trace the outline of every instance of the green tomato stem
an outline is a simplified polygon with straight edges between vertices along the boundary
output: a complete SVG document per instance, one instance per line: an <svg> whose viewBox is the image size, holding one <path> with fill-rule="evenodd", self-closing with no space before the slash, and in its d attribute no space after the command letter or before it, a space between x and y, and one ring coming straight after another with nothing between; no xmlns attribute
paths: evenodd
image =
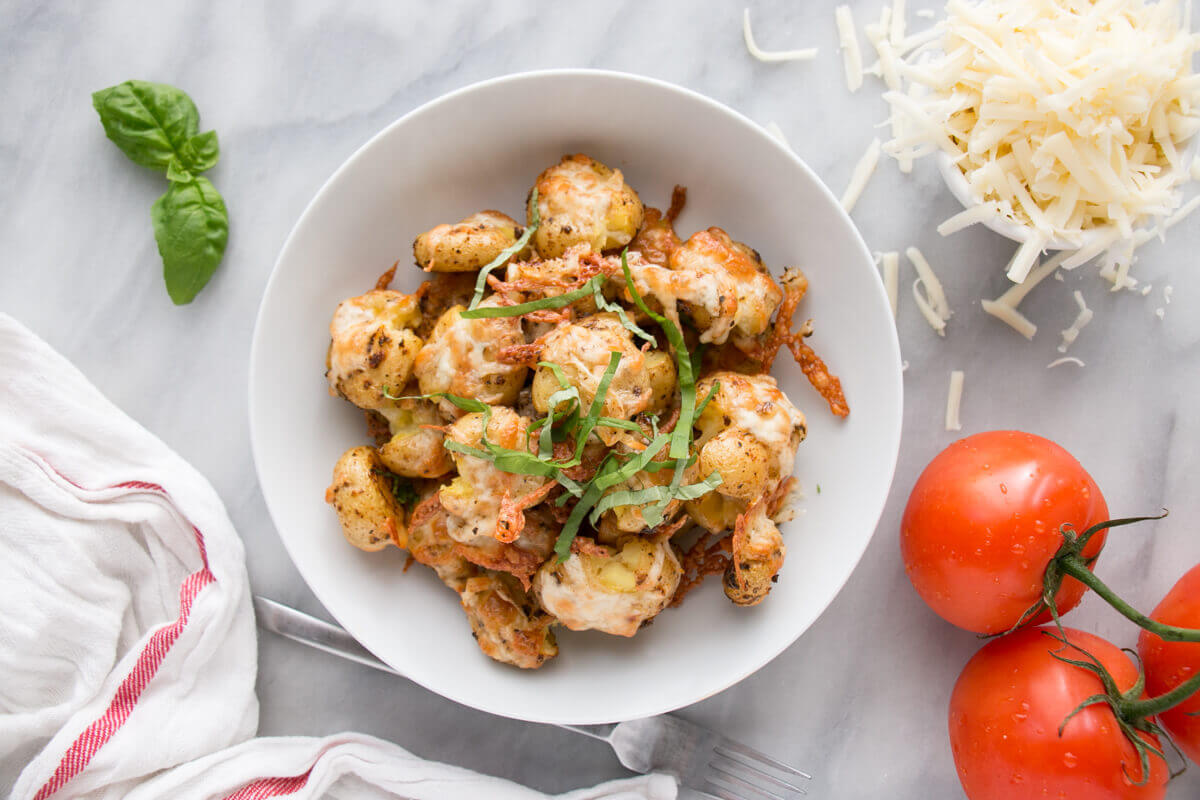
<svg viewBox="0 0 1200 800"><path fill-rule="evenodd" d="M1128 619L1144 629L1157 635L1165 641L1200 643L1200 630L1167 625L1156 621L1136 610L1121 598L1090 570L1083 559L1077 555L1071 554L1058 557L1058 567L1062 574L1075 578L1092 590L1117 611Z"/></svg>
<svg viewBox="0 0 1200 800"><path fill-rule="evenodd" d="M1121 716L1128 720L1156 716L1184 702L1193 696L1200 688L1200 672L1190 678L1169 691L1158 696L1144 699L1132 700L1121 699L1117 703Z"/></svg>

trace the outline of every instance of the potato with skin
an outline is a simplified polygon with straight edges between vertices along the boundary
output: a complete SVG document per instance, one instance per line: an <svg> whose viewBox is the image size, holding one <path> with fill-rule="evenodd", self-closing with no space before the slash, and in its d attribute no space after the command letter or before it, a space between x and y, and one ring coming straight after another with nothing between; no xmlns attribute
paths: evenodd
<svg viewBox="0 0 1200 800"><path fill-rule="evenodd" d="M697 398L704 398L719 381L720 388L696 420L700 470L705 476L715 469L720 472L723 482L714 492L685 504L688 512L698 524L713 532L733 529L737 516L756 498L772 491L791 475L798 446L806 436L806 422L804 416L778 387L774 378L768 375L747 375L730 371L717 371L697 382Z"/></svg>
<svg viewBox="0 0 1200 800"><path fill-rule="evenodd" d="M712 227L694 234L679 247L671 252L669 263L672 271L688 275L691 280L702 280L711 276L731 286L735 300L735 309L730 320L718 320L707 316L707 310L702 308L693 311L693 319L698 328L711 330L731 323L734 335L745 337L757 336L768 329L773 315L783 299L782 291L772 278L758 253L747 245L735 241L721 228ZM718 344L725 341L724 337L715 336L710 340Z"/></svg>
<svg viewBox="0 0 1200 800"><path fill-rule="evenodd" d="M736 605L747 606L755 605L764 600L771 589L787 554L780 530L767 513L767 504L761 498L744 514L738 517L731 545L731 561L725 571L723 583L725 593Z"/></svg>
<svg viewBox="0 0 1200 800"><path fill-rule="evenodd" d="M508 317L473 319L462 319L463 306L455 305L443 313L424 347L417 354L413 369L423 395L445 392L462 397L475 399L490 405L509 405L516 401L525 379L527 369L524 365L503 363L497 360L497 355L503 348L526 344L519 317ZM438 406L447 418L455 419L464 413L448 401L442 400ZM490 307L499 303L494 296L483 300L480 307Z"/></svg>
<svg viewBox="0 0 1200 800"><path fill-rule="evenodd" d="M326 490L325 500L336 510L345 537L349 543L365 551L379 551L392 544L403 548L407 540L404 513L396 501L391 488L391 478L386 472L376 450L368 446L359 446L346 451L334 466L332 484Z"/></svg>
<svg viewBox="0 0 1200 800"><path fill-rule="evenodd" d="M457 477L439 490L440 504L448 512L447 531L454 540L467 545L491 546L495 544L502 498L507 494L511 501L523 497L542 487L547 479L537 476L516 474L502 471L491 462L465 453L453 452L452 456L458 471ZM524 448L529 420L515 413L512 409L502 406L493 408L487 427L488 441L511 450ZM480 448L483 434L483 414L473 412L465 415L448 428L446 440L473 448Z"/></svg>
<svg viewBox="0 0 1200 800"><path fill-rule="evenodd" d="M441 224L418 236L413 245L414 256L418 265L427 272L467 272L479 270L495 259L503 250L514 245L523 233L523 228L512 218L496 210L485 210L472 215L453 225Z"/></svg>
<svg viewBox="0 0 1200 800"><path fill-rule="evenodd" d="M531 595L525 591L515 579L501 573L487 572L467 581L460 597L474 636L481 650L490 658L525 669L537 669L559 652L551 627L556 620L541 609Z"/></svg>
<svg viewBox="0 0 1200 800"><path fill-rule="evenodd" d="M566 561L560 564L555 558L547 561L534 578L534 591L545 610L570 630L597 630L614 635L629 637L634 635L644 623L660 613L672 599L680 581L682 570L676 554L668 541L632 535L619 547L603 546L582 537Z"/></svg>
<svg viewBox="0 0 1200 800"><path fill-rule="evenodd" d="M648 299L653 299L667 317L678 324L682 312L699 331L701 343L723 344L731 339L748 347L770 327L772 317L782 302L783 292L771 277L757 252L742 243L733 241L721 228L714 227L694 234L685 242L670 250L665 267L652 262L641 255L628 261L637 289ZM646 246L650 256L662 260L663 255Z"/></svg>
<svg viewBox="0 0 1200 800"><path fill-rule="evenodd" d="M394 407L378 409L380 413L387 421L391 438L379 447L379 457L386 468L397 475L413 478L437 478L453 470L453 462L443 446L444 434L436 428L442 421L435 405L430 401L414 398L395 401Z"/></svg>
<svg viewBox="0 0 1200 800"><path fill-rule="evenodd" d="M604 416L627 420L649 409L656 400L662 401L667 381L674 385L674 362L657 356L651 358L636 345L616 314L606 312L587 317L577 322L559 327L545 337L540 361L558 365L569 385L577 388L584 413L590 407L614 352L620 353L621 358L605 395L602 410ZM549 412L549 397L562 388L553 370L546 367L537 367L532 386L532 399L535 409L542 414ZM619 430L598 427L596 434L610 446L619 438Z"/></svg>
<svg viewBox="0 0 1200 800"><path fill-rule="evenodd" d="M387 393L395 393L408 382L423 342L413 329L421 321L417 297L390 290L372 290L366 294L348 299L339 304L330 323L331 344L328 351L326 376L332 395L343 397L362 409L375 410L394 406Z"/></svg>
<svg viewBox="0 0 1200 800"><path fill-rule="evenodd" d="M521 586L517 580L508 575L480 568L463 556L462 547L447 534L444 514L434 513L410 529L407 544L410 553L416 561L432 568L444 584L460 595L460 602L480 649L492 659L526 669L538 668L558 653L554 636L550 628L554 621Z"/></svg>
<svg viewBox="0 0 1200 800"><path fill-rule="evenodd" d="M626 184L621 172L583 154L565 156L559 163L544 170L537 178L534 187L537 191L537 205L540 221L534 236L534 244L538 253L545 258L558 258L572 245L586 244L597 252L622 247L631 241L643 222L644 208L636 192ZM532 225L532 208L526 222Z"/></svg>

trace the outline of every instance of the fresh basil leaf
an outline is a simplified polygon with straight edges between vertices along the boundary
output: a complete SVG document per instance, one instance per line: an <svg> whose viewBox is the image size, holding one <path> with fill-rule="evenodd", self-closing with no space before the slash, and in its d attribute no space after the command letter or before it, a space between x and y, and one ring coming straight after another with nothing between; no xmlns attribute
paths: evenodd
<svg viewBox="0 0 1200 800"><path fill-rule="evenodd" d="M217 162L219 158L219 143L215 129L191 137L181 148L181 154L184 162L191 171L198 173L211 169Z"/></svg>
<svg viewBox="0 0 1200 800"><path fill-rule="evenodd" d="M129 159L143 166L164 172L174 157L186 164L182 151L185 145L198 132L199 114L193 102L185 92L169 85L133 80L92 93L93 103L107 135Z"/></svg>
<svg viewBox="0 0 1200 800"><path fill-rule="evenodd" d="M167 179L174 183L190 183L194 176L183 166L178 158L172 157L167 167L166 174Z"/></svg>
<svg viewBox="0 0 1200 800"><path fill-rule="evenodd" d="M189 303L207 283L222 259L228 238L228 217L223 198L205 177L196 177L189 183L172 183L168 191L153 204L151 212L158 249L163 261L165 282L172 301L178 305Z"/></svg>

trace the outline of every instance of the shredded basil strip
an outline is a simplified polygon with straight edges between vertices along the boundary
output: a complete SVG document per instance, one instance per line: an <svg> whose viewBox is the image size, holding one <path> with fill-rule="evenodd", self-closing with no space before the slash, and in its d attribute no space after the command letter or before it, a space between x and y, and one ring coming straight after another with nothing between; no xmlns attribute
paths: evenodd
<svg viewBox="0 0 1200 800"><path fill-rule="evenodd" d="M604 275L597 275L591 279L580 288L560 295L540 299L510 306L488 307L473 307L468 310L461 312L460 316L464 319L497 318L518 316L535 311L546 309L556 309L561 308L594 293L605 279Z"/></svg>
<svg viewBox="0 0 1200 800"><path fill-rule="evenodd" d="M701 402L696 406L695 413L695 418L699 418L708 404L717 393L721 386L720 381L714 381L713 385L709 392Z"/></svg>
<svg viewBox="0 0 1200 800"><path fill-rule="evenodd" d="M581 460L586 441L596 426L601 414L608 390L618 368L621 357L621 352L613 351L610 355L610 360L602 376L587 414L581 424L576 442L575 461Z"/></svg>
<svg viewBox="0 0 1200 800"><path fill-rule="evenodd" d="M578 390L574 387L567 387L554 392L548 399L549 412L546 418L547 422L543 425L539 436L538 453L539 458L546 460L552 458L554 438L557 423L573 414L576 416L576 425L580 400ZM565 411L558 413L557 409L559 404L570 403ZM564 428L575 427L569 420Z"/></svg>
<svg viewBox="0 0 1200 800"><path fill-rule="evenodd" d="M559 556L559 564L568 557L571 543L577 534L580 526L591 509L601 498L606 490L627 480L640 471L652 460L654 455L666 445L669 437L664 433L655 440L642 452L622 464L618 464L610 454L603 463L572 512L561 532L555 546L555 551Z"/></svg>
<svg viewBox="0 0 1200 800"><path fill-rule="evenodd" d="M525 248L540 224L539 212L537 202L538 194L536 186L531 193L529 204L531 208L531 222L525 229L523 235L512 245L506 248L489 263L479 271L473 296L468 307L468 311L476 309L483 297L487 277L490 272L506 263L511 257Z"/></svg>
<svg viewBox="0 0 1200 800"><path fill-rule="evenodd" d="M580 526L591 508L601 498L602 490L598 489L595 483L591 483L573 509L558 537L555 544L554 550L558 557L557 563L563 563L569 558L571 545L578 532Z"/></svg>
<svg viewBox="0 0 1200 800"><path fill-rule="evenodd" d="M597 305L602 310L615 313L623 326L635 336L651 344L652 347L657 347L657 339L630 320L625 310L620 304L612 303L605 298L598 283L594 289L594 298Z"/></svg>
<svg viewBox="0 0 1200 800"><path fill-rule="evenodd" d="M627 289L638 308L660 325L674 351L681 399L680 415L671 438L670 454L672 458L679 459L686 457L689 453L695 409L695 384L692 362L680 327L667 318L650 310L638 292L627 261L628 247L621 253L621 263Z"/></svg>
<svg viewBox="0 0 1200 800"><path fill-rule="evenodd" d="M606 427L625 430L645 435L642 427L633 421L601 416L597 421L597 427Z"/></svg>
<svg viewBox="0 0 1200 800"><path fill-rule="evenodd" d="M665 512L671 501L671 497L680 491L682 487L682 482L689 462L679 460L677 464L670 484L667 497L657 502L653 505L642 508L642 516L647 525L652 528L662 523Z"/></svg>
<svg viewBox="0 0 1200 800"><path fill-rule="evenodd" d="M701 482L680 486L673 495L669 486L654 486L638 490L623 490L610 493L604 496L591 511L589 520L594 526L605 512L616 507L625 506L642 506L654 502L679 500L684 501L698 498L717 488L723 482L719 472L715 471Z"/></svg>

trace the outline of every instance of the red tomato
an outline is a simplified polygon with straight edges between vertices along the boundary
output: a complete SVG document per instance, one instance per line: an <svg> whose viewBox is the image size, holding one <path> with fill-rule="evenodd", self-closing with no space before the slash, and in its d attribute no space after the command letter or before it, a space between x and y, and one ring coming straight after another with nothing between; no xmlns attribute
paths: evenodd
<svg viewBox="0 0 1200 800"><path fill-rule="evenodd" d="M952 444L929 463L912 490L901 524L901 552L909 578L925 602L945 620L973 632L989 634L1007 632L1041 597L1045 567L1063 542L1059 528L1064 522L1073 525L1078 533L1108 518L1108 508L1098 486L1075 458L1057 444L1034 434L1012 431L993 431L973 435ZM1086 588L1080 582L1066 577L1056 597L1058 609L1063 614L1078 604ZM1091 538L1083 555L1093 557L1104 547L1104 531ZM1045 613L1035 621L1047 621Z"/></svg>
<svg viewBox="0 0 1200 800"><path fill-rule="evenodd" d="M1151 753L1149 779L1138 787L1142 775L1138 752L1122 732L1109 705L1091 705L1068 721L1060 738L1058 730L1064 719L1087 697L1105 692L1098 676L1088 670L1061 662L1050 654L1065 645L1042 632L1054 629L1049 627L1027 628L989 642L967 663L954 688L949 707L949 732L954 759L962 786L970 800L1012 800L1054 798L1058 800L1145 800L1164 797L1169 772L1164 761ZM1137 669L1129 657L1111 643L1081 631L1066 629L1068 640L1092 653L1109 671L1121 691L1127 691L1137 680ZM1070 647L1059 654L1077 660L1087 660ZM1159 748L1158 739L1145 733L1142 738Z"/></svg>
<svg viewBox="0 0 1200 800"><path fill-rule="evenodd" d="M1200 670L1200 643L1166 642L1153 633L1144 630L1139 637L1138 650L1144 664L1147 691L1150 696L1158 696L1174 688ZM1200 566L1196 566L1183 576L1169 592L1150 616L1156 621L1181 627L1200 628ZM1180 748L1192 761L1200 763L1200 693L1181 704L1159 715L1158 719Z"/></svg>

